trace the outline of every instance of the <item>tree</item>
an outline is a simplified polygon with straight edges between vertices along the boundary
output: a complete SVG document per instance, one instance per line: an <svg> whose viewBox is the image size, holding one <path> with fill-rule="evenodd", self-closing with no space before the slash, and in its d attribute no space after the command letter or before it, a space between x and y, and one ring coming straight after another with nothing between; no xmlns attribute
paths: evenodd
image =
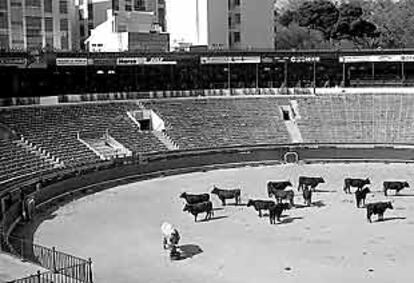
<svg viewBox="0 0 414 283"><path fill-rule="evenodd" d="M362 7L358 3L355 2L351 3L342 3L339 7L339 18L334 29L332 33L332 38L335 40L351 40L357 48L365 47L374 48L377 43L376 39L379 37L379 33L375 24L371 22L364 19L363 18L364 13Z"/></svg>
<svg viewBox="0 0 414 283"><path fill-rule="evenodd" d="M297 19L299 26L306 27L309 29L317 30L321 32L325 40L330 40L333 29L338 20L339 16L339 12L335 5L331 1L327 0L318 0L314 1L307 1L302 4L299 8L297 12Z"/></svg>

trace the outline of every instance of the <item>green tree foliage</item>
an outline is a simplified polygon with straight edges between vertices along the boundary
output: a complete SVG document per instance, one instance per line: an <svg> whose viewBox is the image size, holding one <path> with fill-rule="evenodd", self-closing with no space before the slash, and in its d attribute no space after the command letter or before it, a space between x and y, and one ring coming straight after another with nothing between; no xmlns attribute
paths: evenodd
<svg viewBox="0 0 414 283"><path fill-rule="evenodd" d="M278 16L278 24L287 28L294 24L312 31L318 31L322 36L325 41L329 42L331 47L338 43L347 45L347 42L352 42L352 45L359 48L370 47L376 47L380 34L375 23L368 18L364 10L365 0L353 0L335 4L329 0L316 0L303 2L297 7L283 11ZM382 2L387 0L378 0Z"/></svg>
<svg viewBox="0 0 414 283"><path fill-rule="evenodd" d="M379 45L385 48L414 48L414 0L402 0L398 1L388 0L372 0L370 1L364 1L363 5L368 20L375 23L378 27L379 32Z"/></svg>
<svg viewBox="0 0 414 283"><path fill-rule="evenodd" d="M339 12L336 6L331 1L327 0L317 0L313 1L307 1L302 4L299 8L297 12L297 21L299 26L306 27L309 29L317 30L321 32L323 36L326 40L330 40L333 29L339 18Z"/></svg>

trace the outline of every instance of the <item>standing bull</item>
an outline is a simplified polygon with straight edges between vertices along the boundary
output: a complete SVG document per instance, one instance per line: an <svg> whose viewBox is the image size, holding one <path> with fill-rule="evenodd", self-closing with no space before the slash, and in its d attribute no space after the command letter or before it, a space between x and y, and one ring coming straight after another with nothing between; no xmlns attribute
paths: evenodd
<svg viewBox="0 0 414 283"><path fill-rule="evenodd" d="M378 221L382 221L383 219L384 212L385 212L387 208L392 209L393 209L391 202L377 202L375 203L371 203L366 205L367 213L367 219L371 224L371 217L374 213L374 215L378 215Z"/></svg>
<svg viewBox="0 0 414 283"><path fill-rule="evenodd" d="M312 190L307 187L304 187L303 190L303 196L304 202L307 206L311 206L312 202L312 192L313 194Z"/></svg>
<svg viewBox="0 0 414 283"><path fill-rule="evenodd" d="M357 208L358 208L363 204L365 207L365 202L367 194L371 192L369 188L367 187L366 187L363 189L355 192L356 204Z"/></svg>
<svg viewBox="0 0 414 283"><path fill-rule="evenodd" d="M202 213L206 213L206 215L205 220L210 219L214 215L212 202L210 201L205 201L207 202L203 202L194 204L186 204L184 208L183 209L184 212L187 211L192 214L195 218L195 222L197 222L197 218L198 214Z"/></svg>
<svg viewBox="0 0 414 283"><path fill-rule="evenodd" d="M207 193L201 194L191 194L184 192L180 195L180 198L184 198L186 200L187 204L194 204L209 201L210 199L209 193L208 195Z"/></svg>
<svg viewBox="0 0 414 283"><path fill-rule="evenodd" d="M384 195L387 196L387 190L395 190L396 192L396 194L400 193L398 192L405 188L409 188L409 186L408 182L390 181L384 181L383 184Z"/></svg>
<svg viewBox="0 0 414 283"><path fill-rule="evenodd" d="M215 186L214 186L212 191L211 192L212 194L216 194L221 201L223 206L227 205L226 204L226 199L235 199L235 203L237 206L240 202L241 190L239 189L232 189L228 190L220 189Z"/></svg>
<svg viewBox="0 0 414 283"><path fill-rule="evenodd" d="M283 211L289 209L289 204L285 203L281 203L279 204L271 205L269 208L269 216L270 224L275 224L275 220L276 218L278 222L280 222L280 218Z"/></svg>
<svg viewBox="0 0 414 283"><path fill-rule="evenodd" d="M371 184L370 180L369 178L365 179L358 179L350 178L346 178L344 181L344 187L343 189L345 193L349 193L350 195L351 191L350 188L353 187L357 187L357 190L361 190L365 185Z"/></svg>
<svg viewBox="0 0 414 283"><path fill-rule="evenodd" d="M315 190L316 186L317 186L321 183L325 183L325 180L321 177L312 177L300 176L299 179L298 191L299 191L305 187L309 187L313 190Z"/></svg>
<svg viewBox="0 0 414 283"><path fill-rule="evenodd" d="M267 184L267 188L269 198L270 197L277 191L284 190L285 188L290 186L291 187L292 185L290 181L282 181L278 182L270 181Z"/></svg>
<svg viewBox="0 0 414 283"><path fill-rule="evenodd" d="M247 207L253 206L256 211L258 211L259 215L259 217L262 217L262 215L261 211L264 210L269 210L269 208L273 205L275 205L275 202L271 200L255 200L249 199L247 205Z"/></svg>
<svg viewBox="0 0 414 283"><path fill-rule="evenodd" d="M287 190L285 191L276 191L272 194L275 196L277 203L281 203L283 199L284 200L287 200L293 208L294 204L294 191L292 190Z"/></svg>

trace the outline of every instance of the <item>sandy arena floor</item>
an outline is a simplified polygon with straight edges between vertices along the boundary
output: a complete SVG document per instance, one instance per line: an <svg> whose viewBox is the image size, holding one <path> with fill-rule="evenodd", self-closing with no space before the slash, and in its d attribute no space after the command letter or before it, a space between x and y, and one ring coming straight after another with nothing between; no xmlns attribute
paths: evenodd
<svg viewBox="0 0 414 283"><path fill-rule="evenodd" d="M367 211L355 207L354 195L345 195L342 190L344 177L371 177L373 194L368 195L367 202L386 199L380 191L384 180L407 180L414 188L414 165L396 164L361 164L293 165L265 167L251 167L213 171L161 178L117 187L73 202L59 209L52 219L42 223L35 235L35 241L83 257L92 257L94 262L95 282L195 282L232 282L236 283L265 282L377 282L412 282L414 278L414 206L414 189L404 189L400 197L388 196L394 203L394 210L388 210L385 214L385 221L369 224L365 217ZM216 209L215 219L208 222L194 223L192 215L182 212L183 200L178 197L181 192L209 192L215 183L220 187L241 187L243 204L249 198L267 198L266 185L268 180L290 180L297 186L298 175L321 176L327 181L318 188L324 191L316 193L313 198L314 206L310 208L296 208L283 212L282 224L270 225L268 217L259 218L253 208L229 206L222 209L216 195L212 197ZM164 220L177 224L182 236L180 243L187 252L194 253L193 257L170 263L167 253L162 250L160 225ZM296 204L303 204L301 193L295 197ZM203 252L197 253L199 247Z"/></svg>

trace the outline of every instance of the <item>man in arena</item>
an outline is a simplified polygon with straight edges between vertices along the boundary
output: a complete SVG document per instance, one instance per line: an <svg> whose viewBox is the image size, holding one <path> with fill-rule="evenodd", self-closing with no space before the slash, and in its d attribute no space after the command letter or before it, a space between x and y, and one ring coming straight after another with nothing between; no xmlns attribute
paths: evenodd
<svg viewBox="0 0 414 283"><path fill-rule="evenodd" d="M181 253L178 247L179 239L180 241L180 236L178 230L172 224L165 222L161 225L161 229L163 236L163 248L166 249L170 249L170 258L172 259L176 259L180 258Z"/></svg>

